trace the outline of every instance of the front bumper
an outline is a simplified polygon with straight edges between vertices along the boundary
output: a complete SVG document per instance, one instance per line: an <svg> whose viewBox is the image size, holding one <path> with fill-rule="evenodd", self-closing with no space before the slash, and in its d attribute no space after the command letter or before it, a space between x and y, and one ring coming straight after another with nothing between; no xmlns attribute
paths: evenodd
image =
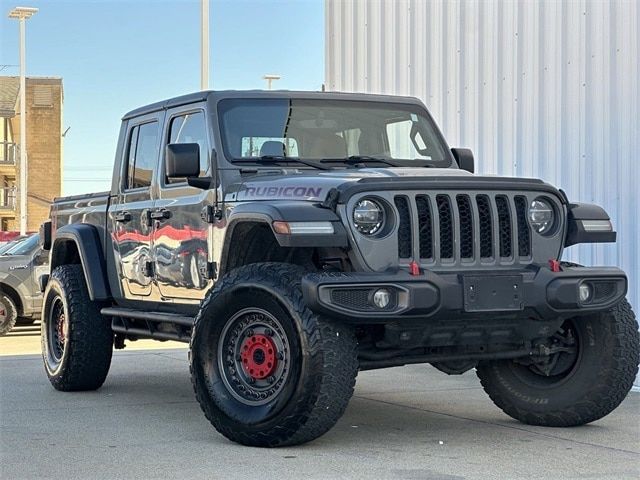
<svg viewBox="0 0 640 480"><path fill-rule="evenodd" d="M450 272L437 272L426 271L414 276L405 271L382 273L353 273L337 272L308 274L302 280L303 297L311 310L356 324L381 324L403 320L461 320L509 318L519 318L535 320L554 320L606 310L622 299L627 292L627 277L621 269L610 267L577 267L555 272L546 267L530 267L520 270L509 270ZM386 308L377 308L372 300L373 293L381 288L390 292L392 300ZM580 284L589 284L592 291L591 302L580 302L579 288Z"/></svg>

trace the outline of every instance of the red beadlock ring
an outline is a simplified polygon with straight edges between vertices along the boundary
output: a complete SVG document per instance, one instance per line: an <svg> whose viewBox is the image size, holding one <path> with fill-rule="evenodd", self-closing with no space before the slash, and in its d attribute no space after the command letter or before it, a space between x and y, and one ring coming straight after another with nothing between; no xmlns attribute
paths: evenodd
<svg viewBox="0 0 640 480"><path fill-rule="evenodd" d="M246 338L241 347L241 352L242 366L246 374L255 379L263 379L269 376L275 371L277 362L277 350L275 345L271 338L265 335L259 334Z"/></svg>

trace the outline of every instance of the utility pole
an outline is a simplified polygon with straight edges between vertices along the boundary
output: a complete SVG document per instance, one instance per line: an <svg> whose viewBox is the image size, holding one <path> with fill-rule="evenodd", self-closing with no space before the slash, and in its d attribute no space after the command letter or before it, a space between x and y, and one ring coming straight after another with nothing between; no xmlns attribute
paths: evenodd
<svg viewBox="0 0 640 480"><path fill-rule="evenodd" d="M201 0L201 90L207 90L209 87L209 61L210 53L209 30L209 0Z"/></svg>
<svg viewBox="0 0 640 480"><path fill-rule="evenodd" d="M38 8L24 7L17 7L9 12L9 18L19 19L20 40L19 44L20 54L20 154L20 181L19 185L20 197L20 234L25 236L27 229L27 182L26 115L26 74L25 33L26 19L31 18L34 14L38 12Z"/></svg>

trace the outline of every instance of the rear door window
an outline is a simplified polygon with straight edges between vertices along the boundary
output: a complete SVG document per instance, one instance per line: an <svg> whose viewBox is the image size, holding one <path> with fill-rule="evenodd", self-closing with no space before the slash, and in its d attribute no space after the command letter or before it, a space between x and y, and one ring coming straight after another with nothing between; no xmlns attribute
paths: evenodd
<svg viewBox="0 0 640 480"><path fill-rule="evenodd" d="M135 126L131 131L128 150L128 163L127 178L125 188L127 189L146 188L150 187L154 169L158 158L158 122L151 122Z"/></svg>

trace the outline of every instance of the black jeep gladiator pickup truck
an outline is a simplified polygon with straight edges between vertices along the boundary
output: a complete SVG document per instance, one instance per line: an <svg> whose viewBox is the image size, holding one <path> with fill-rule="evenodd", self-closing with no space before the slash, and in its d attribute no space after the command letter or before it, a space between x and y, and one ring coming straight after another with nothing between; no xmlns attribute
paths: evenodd
<svg viewBox="0 0 640 480"><path fill-rule="evenodd" d="M192 385L206 418L226 437L246 445L271 446L300 444L317 438L334 425L347 407L358 371L427 362L448 375L475 369L486 392L505 413L527 424L568 427L598 420L616 408L631 388L639 366L638 324L626 299L627 277L616 267L585 267L560 261L564 248L577 243L616 241L607 212L597 206L570 202L562 191L536 179L476 176L470 150L449 148L422 102L412 98L356 94L288 92L197 92L134 110L123 117L111 186L108 192L57 199L41 232L43 247L50 250L51 275L43 279L42 341L45 370L54 388L65 391L98 389L106 379L113 349L140 338L189 342Z"/></svg>

